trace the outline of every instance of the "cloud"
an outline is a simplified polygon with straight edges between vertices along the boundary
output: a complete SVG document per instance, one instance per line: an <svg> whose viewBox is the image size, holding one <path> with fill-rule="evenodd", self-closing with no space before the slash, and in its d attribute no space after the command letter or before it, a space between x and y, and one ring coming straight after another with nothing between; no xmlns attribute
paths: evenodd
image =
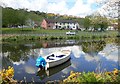
<svg viewBox="0 0 120 84"><path fill-rule="evenodd" d="M65 1L61 1L58 3L49 3L49 4L47 8L47 12L55 13L59 13L64 14L67 12L68 8L65 6L67 5Z"/></svg>
<svg viewBox="0 0 120 84"><path fill-rule="evenodd" d="M85 14L89 11L90 11L90 5L82 4L84 3L80 0L77 0L75 4L72 8L68 10L68 14L70 15L74 15Z"/></svg>
<svg viewBox="0 0 120 84"><path fill-rule="evenodd" d="M97 2L95 1L102 1L100 0L2 0L0 4L1 5L3 5L3 3L8 7L12 7L16 9L21 8L26 8L30 10L39 11L41 11L51 13L55 13L55 14L57 13L62 14L66 14L76 16L85 16L92 13L93 12L93 8L92 10L91 5L94 5L92 4Z"/></svg>
<svg viewBox="0 0 120 84"><path fill-rule="evenodd" d="M12 63L16 65L25 64L25 61L20 60L19 62L14 62Z"/></svg>
<svg viewBox="0 0 120 84"><path fill-rule="evenodd" d="M89 62L94 61L98 62L100 59L100 57L98 55L94 56L89 55L91 54L86 54L85 56L84 54L85 60Z"/></svg>
<svg viewBox="0 0 120 84"><path fill-rule="evenodd" d="M29 66L25 66L24 68L26 73L33 74L35 74L37 70L35 67Z"/></svg>
<svg viewBox="0 0 120 84"><path fill-rule="evenodd" d="M48 5L48 1L46 0L30 0L32 1L28 0L2 0L2 4L3 3L8 7L12 7L16 9L21 8L28 8L30 10L35 10L36 11L37 10L44 11L47 5Z"/></svg>
<svg viewBox="0 0 120 84"><path fill-rule="evenodd" d="M76 58L80 58L80 56L85 54L82 50L81 46L73 46L72 49L72 51L74 55Z"/></svg>
<svg viewBox="0 0 120 84"><path fill-rule="evenodd" d="M98 53L100 54L108 60L116 62L118 62L118 51L119 53L118 47L112 44L107 44L105 48L101 51Z"/></svg>
<svg viewBox="0 0 120 84"><path fill-rule="evenodd" d="M46 7L48 4L47 0L34 0L30 3L33 3L31 4L30 5L31 10L35 10L40 11L38 10L42 11L46 11Z"/></svg>
<svg viewBox="0 0 120 84"><path fill-rule="evenodd" d="M109 16L107 17L111 16L114 17L118 17L118 10L119 6L115 4L117 4L118 1L119 3L120 0L106 0L109 2L105 2L107 3L105 4L98 9L97 12L98 12L102 15ZM105 1L105 0L104 0L104 1Z"/></svg>

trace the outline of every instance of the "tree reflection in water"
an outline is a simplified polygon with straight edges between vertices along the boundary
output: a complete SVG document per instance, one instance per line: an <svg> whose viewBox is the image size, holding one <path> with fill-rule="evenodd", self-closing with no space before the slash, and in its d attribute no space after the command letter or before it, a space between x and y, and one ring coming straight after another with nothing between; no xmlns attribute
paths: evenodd
<svg viewBox="0 0 120 84"><path fill-rule="evenodd" d="M19 62L20 60L27 61L28 61L29 57L28 59L28 54L30 49L27 47L23 45L12 45L12 46L7 44L3 44L2 51L2 53L8 53L7 58L8 58L14 62Z"/></svg>
<svg viewBox="0 0 120 84"><path fill-rule="evenodd" d="M82 50L86 53L90 54L95 53L97 54L98 52L103 50L106 45L106 42L101 40L99 41L94 41L86 42L82 42Z"/></svg>

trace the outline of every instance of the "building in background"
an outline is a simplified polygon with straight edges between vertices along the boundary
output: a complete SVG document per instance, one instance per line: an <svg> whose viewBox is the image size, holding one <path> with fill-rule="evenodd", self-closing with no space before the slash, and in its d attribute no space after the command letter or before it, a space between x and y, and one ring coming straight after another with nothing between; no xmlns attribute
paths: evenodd
<svg viewBox="0 0 120 84"><path fill-rule="evenodd" d="M75 30L79 28L79 25L77 21L69 20L63 20L49 19L43 19L42 24L41 22L41 27L45 29L68 29Z"/></svg>

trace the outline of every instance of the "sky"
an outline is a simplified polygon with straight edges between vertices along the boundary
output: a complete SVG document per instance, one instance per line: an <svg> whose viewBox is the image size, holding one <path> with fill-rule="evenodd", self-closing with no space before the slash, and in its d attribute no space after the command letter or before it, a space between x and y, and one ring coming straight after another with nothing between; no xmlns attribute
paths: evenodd
<svg viewBox="0 0 120 84"><path fill-rule="evenodd" d="M11 7L15 9L22 8L28 8L26 9L31 10L43 12L52 13L64 15L64 14L69 15L77 16L82 17L84 17L91 14L102 7L102 6L97 4L101 1L106 1L104 0L2 0L1 2L0 0L0 5L8 7Z"/></svg>

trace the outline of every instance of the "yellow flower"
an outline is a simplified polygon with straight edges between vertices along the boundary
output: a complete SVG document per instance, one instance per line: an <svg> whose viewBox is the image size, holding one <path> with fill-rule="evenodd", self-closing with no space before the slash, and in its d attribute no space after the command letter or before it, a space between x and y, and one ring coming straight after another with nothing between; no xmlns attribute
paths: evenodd
<svg viewBox="0 0 120 84"><path fill-rule="evenodd" d="M111 75L111 72L107 72L104 74L108 75Z"/></svg>
<svg viewBox="0 0 120 84"><path fill-rule="evenodd" d="M2 73L2 71L0 71L0 76Z"/></svg>
<svg viewBox="0 0 120 84"><path fill-rule="evenodd" d="M97 77L95 78L100 78L102 76L99 74L95 76Z"/></svg>
<svg viewBox="0 0 120 84"><path fill-rule="evenodd" d="M72 70L70 73L70 75L74 73Z"/></svg>
<svg viewBox="0 0 120 84"><path fill-rule="evenodd" d="M3 69L2 71L4 74L5 70L5 69Z"/></svg>
<svg viewBox="0 0 120 84"><path fill-rule="evenodd" d="M118 71L119 73L118 69L114 69L113 73L114 75L118 75Z"/></svg>
<svg viewBox="0 0 120 84"><path fill-rule="evenodd" d="M1 75L3 80L6 79L6 74L2 73L2 75Z"/></svg>
<svg viewBox="0 0 120 84"><path fill-rule="evenodd" d="M10 67L12 66L8 66L8 69L12 68Z"/></svg>

